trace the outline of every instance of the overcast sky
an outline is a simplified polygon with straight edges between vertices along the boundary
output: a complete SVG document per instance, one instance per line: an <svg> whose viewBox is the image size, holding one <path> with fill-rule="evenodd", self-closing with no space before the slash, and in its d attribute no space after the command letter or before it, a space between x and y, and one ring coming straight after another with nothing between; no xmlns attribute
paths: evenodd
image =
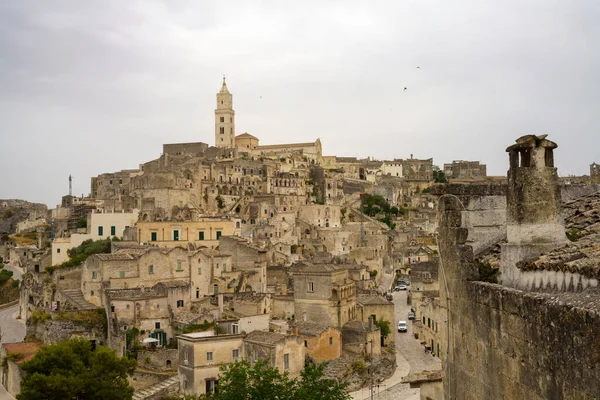
<svg viewBox="0 0 600 400"><path fill-rule="evenodd" d="M488 175L504 175L509 161L504 149L524 133L546 134L559 145L555 157L560 175L588 174L591 162L600 162L600 0L505 0L286 1L50 1L0 1L0 198L20 198L55 206L68 191L68 175L73 174L75 195L90 193L90 176L132 168L160 156L163 143L200 141L214 144L214 108L223 73L234 98L236 133L250 132L264 144L312 141L320 137L325 155L390 158L433 158L437 166L455 159L480 160L488 165Z"/></svg>

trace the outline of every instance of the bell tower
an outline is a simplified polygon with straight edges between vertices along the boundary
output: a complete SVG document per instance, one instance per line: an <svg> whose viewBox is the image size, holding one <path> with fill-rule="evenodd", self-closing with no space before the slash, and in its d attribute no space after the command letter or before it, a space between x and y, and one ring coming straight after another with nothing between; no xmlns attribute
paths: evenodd
<svg viewBox="0 0 600 400"><path fill-rule="evenodd" d="M235 148L235 113L232 104L232 95L228 90L224 75L221 89L217 94L217 107L215 110L215 146L221 148Z"/></svg>

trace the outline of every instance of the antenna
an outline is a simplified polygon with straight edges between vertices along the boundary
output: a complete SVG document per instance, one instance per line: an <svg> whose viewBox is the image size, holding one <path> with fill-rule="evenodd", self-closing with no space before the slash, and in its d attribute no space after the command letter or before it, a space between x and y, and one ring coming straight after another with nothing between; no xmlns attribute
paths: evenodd
<svg viewBox="0 0 600 400"><path fill-rule="evenodd" d="M72 196L72 177L73 176L69 175L69 196Z"/></svg>

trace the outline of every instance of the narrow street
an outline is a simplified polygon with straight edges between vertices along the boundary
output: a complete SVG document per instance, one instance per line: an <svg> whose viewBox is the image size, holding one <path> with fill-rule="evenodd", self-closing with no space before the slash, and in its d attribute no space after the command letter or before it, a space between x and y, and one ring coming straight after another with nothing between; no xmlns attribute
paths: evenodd
<svg viewBox="0 0 600 400"><path fill-rule="evenodd" d="M23 341L26 331L24 322L20 320L16 320L14 317L18 312L19 308L18 304L5 309L0 310L0 343L11 343ZM22 270L16 266L5 265L4 268L13 272L13 279L21 279L22 275ZM2 385L0 385L0 400L13 400L14 398L8 394Z"/></svg>
<svg viewBox="0 0 600 400"><path fill-rule="evenodd" d="M14 306L1 310L0 311L0 327L2 336L0 340L0 343L4 343L21 342L25 336L25 324L19 320L16 320L14 317L18 311L19 305L14 305ZM13 400L14 398L8 394L2 385L0 385L0 400Z"/></svg>
<svg viewBox="0 0 600 400"><path fill-rule="evenodd" d="M412 322L408 320L408 313L411 309L407 304L407 290L393 293L395 308L395 314L396 320L392 322L392 330L396 336L396 350L397 368L394 374L387 380L381 383L375 389L374 399L383 400L419 400L419 389L411 389L408 384L401 383L402 377L406 376L411 372L426 370L441 369L441 363L439 359L425 352L419 341L414 338ZM369 388L364 388L359 391L351 393L353 400L363 400L370 399ZM408 327L408 332L401 333L397 331L397 325L399 320L407 321Z"/></svg>

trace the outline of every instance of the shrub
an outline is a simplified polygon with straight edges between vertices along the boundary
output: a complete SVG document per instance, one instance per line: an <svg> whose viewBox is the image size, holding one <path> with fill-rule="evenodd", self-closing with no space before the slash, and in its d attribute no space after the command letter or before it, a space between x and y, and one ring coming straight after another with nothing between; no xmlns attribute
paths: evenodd
<svg viewBox="0 0 600 400"><path fill-rule="evenodd" d="M351 368L354 372L361 373L366 370L367 367L365 361L362 359L358 359L351 363Z"/></svg>
<svg viewBox="0 0 600 400"><path fill-rule="evenodd" d="M51 318L51 317L46 311L42 310L36 310L31 313L30 320L31 324L34 325L40 324L47 320Z"/></svg>
<svg viewBox="0 0 600 400"><path fill-rule="evenodd" d="M477 266L479 273L479 281L487 282L492 283L498 283L498 277L500 273L498 269L493 268L490 263L486 263L478 262Z"/></svg>

